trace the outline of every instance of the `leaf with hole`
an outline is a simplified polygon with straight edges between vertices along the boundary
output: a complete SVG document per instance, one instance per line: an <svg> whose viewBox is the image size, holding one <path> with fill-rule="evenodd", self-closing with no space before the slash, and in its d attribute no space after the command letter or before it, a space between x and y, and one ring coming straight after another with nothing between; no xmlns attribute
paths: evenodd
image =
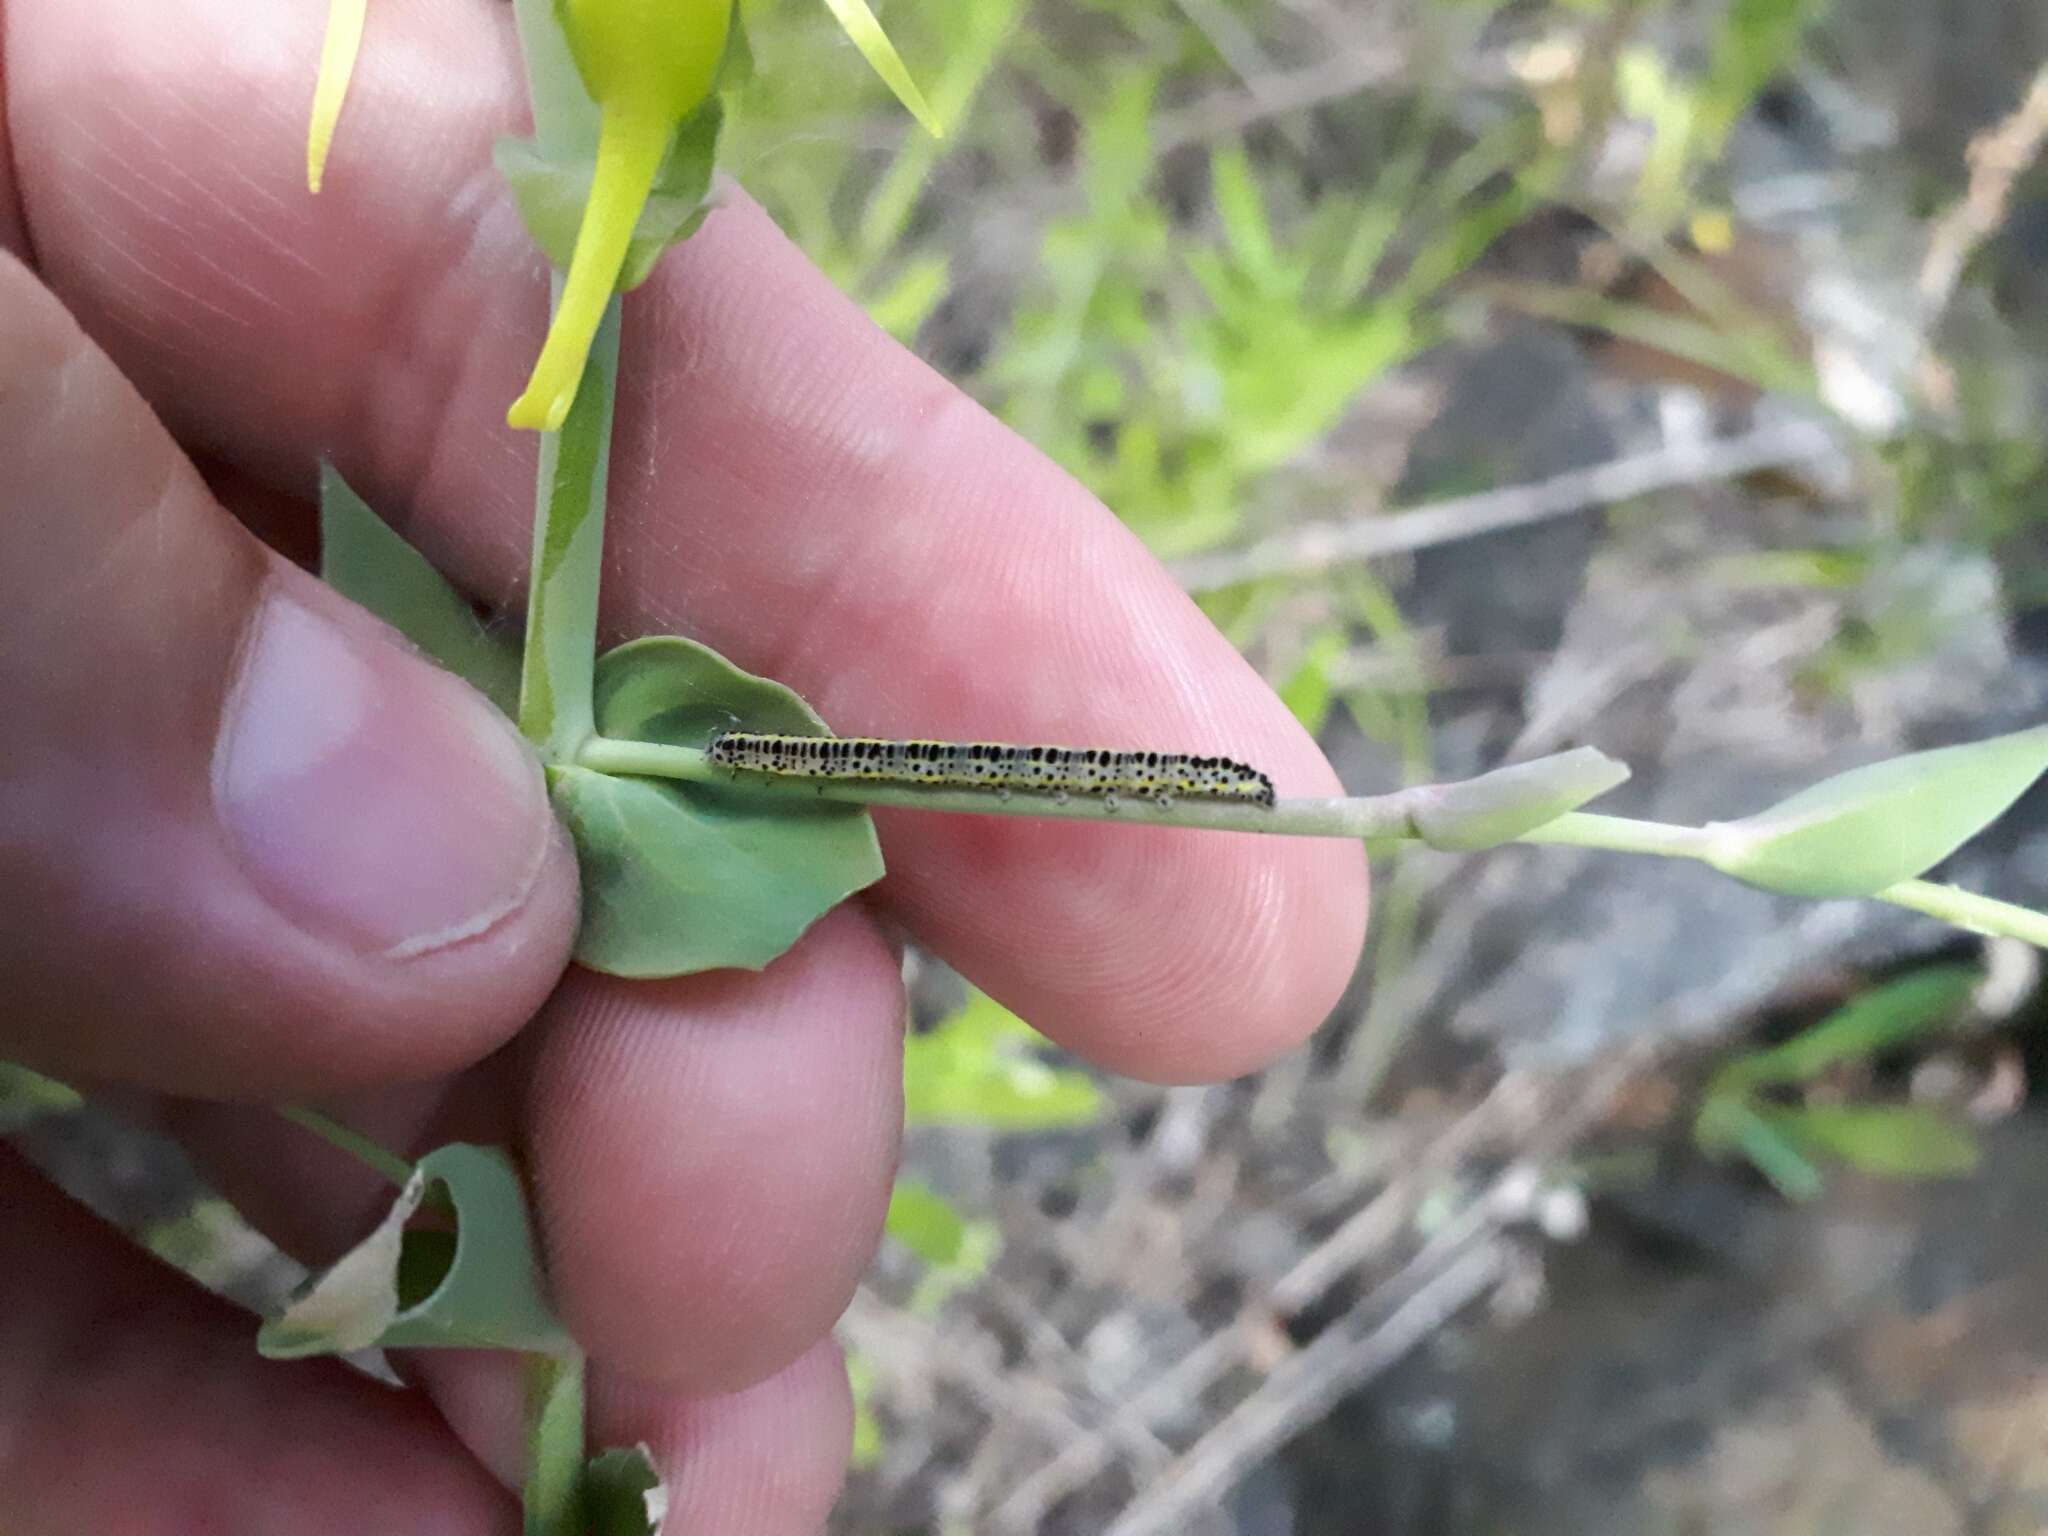
<svg viewBox="0 0 2048 1536"><path fill-rule="evenodd" d="M454 1143L423 1157L384 1221L372 1234L300 1293L281 1316L263 1325L257 1347L267 1357L284 1359L349 1352L370 1347L495 1348L560 1353L572 1346L550 1307L522 1183L509 1155L501 1148ZM434 1184L444 1187L454 1212L454 1231L406 1228Z"/></svg>
<svg viewBox="0 0 2048 1536"><path fill-rule="evenodd" d="M555 803L577 846L583 882L583 919L575 958L593 969L633 978L678 975L725 967L761 968L786 950L819 917L884 871L872 822L862 809L773 788L635 778L570 766L550 770ZM718 731L736 728L788 734L828 735L823 723L792 691L739 669L708 648L679 637L651 637L616 648L597 662L595 707L598 732L609 738L702 749Z"/></svg>
<svg viewBox="0 0 2048 1536"><path fill-rule="evenodd" d="M668 1511L669 1494L654 1466L651 1453L645 1444L627 1448L613 1448L590 1460L584 1474L589 1536L659 1536Z"/></svg>

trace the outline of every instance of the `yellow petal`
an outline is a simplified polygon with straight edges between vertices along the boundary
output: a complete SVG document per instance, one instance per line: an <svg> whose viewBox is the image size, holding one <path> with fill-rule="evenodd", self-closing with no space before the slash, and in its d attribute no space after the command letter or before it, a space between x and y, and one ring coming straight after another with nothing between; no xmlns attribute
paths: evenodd
<svg viewBox="0 0 2048 1536"><path fill-rule="evenodd" d="M321 188L325 165L360 46L368 0L331 0L311 113L307 145L307 180L310 191L317 194Z"/></svg>
<svg viewBox="0 0 2048 1536"><path fill-rule="evenodd" d="M593 180L560 302L526 390L507 411L507 422L513 428L558 431L574 401L592 340L615 288L632 237L675 126L665 115L608 106L603 109Z"/></svg>
<svg viewBox="0 0 2048 1536"><path fill-rule="evenodd" d="M899 100L931 135L942 138L944 129L912 78L903 62L864 0L824 0L844 31L878 75L886 82Z"/></svg>

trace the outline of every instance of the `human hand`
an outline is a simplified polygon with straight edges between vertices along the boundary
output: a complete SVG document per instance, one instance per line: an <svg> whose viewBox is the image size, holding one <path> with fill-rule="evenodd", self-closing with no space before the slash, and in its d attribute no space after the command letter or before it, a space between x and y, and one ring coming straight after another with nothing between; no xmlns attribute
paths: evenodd
<svg viewBox="0 0 2048 1536"><path fill-rule="evenodd" d="M1364 863L1355 845L897 812L877 815L891 875L866 901L834 912L768 971L631 984L570 970L575 873L529 753L477 698L249 534L303 548L315 458L324 455L468 591L509 605L524 579L535 444L502 421L545 328L545 272L490 165L489 144L523 117L508 15L484 0L377 6L323 197L303 193L302 118L323 8L209 0L5 0L0 6L0 242L30 264L0 256L0 703L1 1054L73 1080L134 1090L245 1214L308 1263L328 1261L372 1223L388 1192L258 1104L302 1097L408 1153L454 1138L511 1144L528 1169L559 1308L593 1358L592 1442L652 1444L675 1493L671 1530L735 1536L815 1530L842 1476L850 1409L828 1331L874 1248L894 1165L900 1106L900 970L878 924L896 922L1054 1037L1112 1070L1169 1081L1252 1068L1320 1022L1354 963L1364 914ZM737 195L633 297L613 471L605 618L609 636L682 630L799 691L841 732L1151 744L1245 757L1297 795L1335 788L1311 741L1113 518L1047 462L875 330ZM218 1529L509 1531L520 1458L518 1380L504 1358L422 1353L405 1362L421 1393L390 1395L332 1364L260 1361L248 1322L133 1252L0 1156L0 1521L10 1534Z"/></svg>

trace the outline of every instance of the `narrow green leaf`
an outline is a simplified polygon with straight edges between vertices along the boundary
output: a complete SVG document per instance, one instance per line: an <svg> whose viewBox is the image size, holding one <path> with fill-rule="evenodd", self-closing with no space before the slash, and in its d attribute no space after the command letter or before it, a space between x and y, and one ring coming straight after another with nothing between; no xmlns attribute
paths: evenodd
<svg viewBox="0 0 2048 1536"><path fill-rule="evenodd" d="M1703 1152L1717 1158L1739 1153L1787 1199L1798 1201L1812 1200L1822 1192L1825 1183L1819 1170L1782 1131L1760 1114L1758 1108L1737 1095L1714 1095L1707 1100L1695 1124L1694 1137Z"/></svg>
<svg viewBox="0 0 2048 1536"><path fill-rule="evenodd" d="M1924 968L1864 992L1802 1033L1776 1046L1740 1056L1715 1076L1715 1092L1809 1082L1837 1063L1865 1058L1941 1029L1953 1019L1981 977L1976 966L1943 965Z"/></svg>
<svg viewBox="0 0 2048 1536"><path fill-rule="evenodd" d="M613 1448L590 1460L585 1478L587 1503L590 1514L589 1536L658 1536L668 1513L669 1495L655 1468L651 1450L644 1444L628 1448Z"/></svg>
<svg viewBox="0 0 2048 1536"><path fill-rule="evenodd" d="M1754 816L1708 826L1707 861L1722 872L1761 888L1808 897L1870 897L1897 883L1922 875L2003 813L2048 766L2048 726L2040 726L1984 741L1922 752L1856 769L1817 784Z"/></svg>
<svg viewBox="0 0 2048 1536"><path fill-rule="evenodd" d="M560 1353L571 1346L546 1299L544 1280L520 1178L503 1149L455 1143L425 1156L383 1223L259 1331L258 1349L271 1359L342 1353L368 1347L487 1347ZM405 1231L431 1183L444 1186L456 1214L456 1232Z"/></svg>
<svg viewBox="0 0 2048 1536"><path fill-rule="evenodd" d="M338 591L390 624L439 665L467 679L509 715L517 708L519 664L517 643L511 636L487 630L469 603L422 555L381 520L329 464L321 464L322 577Z"/></svg>
<svg viewBox="0 0 2048 1536"><path fill-rule="evenodd" d="M717 144L723 122L723 107L715 96L677 128L629 243L618 286L626 292L646 281L664 251L692 235L706 214ZM511 188L530 234L555 267L566 269L577 238L594 173L594 163L588 156L559 161L547 157L536 140L505 138L494 147L494 163Z"/></svg>
<svg viewBox="0 0 2048 1536"><path fill-rule="evenodd" d="M1868 1173L1895 1178L1951 1178L1972 1171L1980 1162L1981 1150L1975 1135L1944 1112L1925 1105L1816 1104L1795 1108L1768 1107L1760 1111L1776 1131L1789 1140Z"/></svg>
<svg viewBox="0 0 2048 1536"><path fill-rule="evenodd" d="M1213 152L1211 168L1212 196L1223 231L1234 260L1259 290L1269 292L1276 287L1282 267L1273 242L1270 219L1243 147L1234 143Z"/></svg>
<svg viewBox="0 0 2048 1536"><path fill-rule="evenodd" d="M1575 809L1627 780L1629 769L1594 748L1584 747L1530 762L1510 765L1470 780L1433 787L1412 816L1418 836L1431 847L1447 851L1474 851L1505 844Z"/></svg>
<svg viewBox="0 0 2048 1536"><path fill-rule="evenodd" d="M753 790L738 783L698 783L621 777L565 766L551 774L555 803L577 844L585 899L576 959L609 974L643 977L675 975L731 966L758 969L782 953L823 913L880 877L883 867L871 820L859 807ZM598 663L595 700L597 729L607 737L702 749L717 731L735 727L792 734L828 734L820 720L788 689L740 670L707 648L679 637L651 637L614 649Z"/></svg>
<svg viewBox="0 0 2048 1536"><path fill-rule="evenodd" d="M967 1223L944 1198L916 1179L899 1178L892 1192L885 1223L885 1234L903 1245L929 1265L941 1268L955 1263L961 1255L967 1235Z"/></svg>
<svg viewBox="0 0 2048 1536"><path fill-rule="evenodd" d="M864 0L824 0L851 41L905 107L932 136L943 137L944 129L926 101L903 62Z"/></svg>

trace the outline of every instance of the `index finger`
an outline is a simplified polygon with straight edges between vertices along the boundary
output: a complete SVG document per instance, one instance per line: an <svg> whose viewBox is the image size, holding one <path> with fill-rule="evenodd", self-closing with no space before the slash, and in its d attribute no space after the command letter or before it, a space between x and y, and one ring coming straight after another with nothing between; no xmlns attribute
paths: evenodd
<svg viewBox="0 0 2048 1536"><path fill-rule="evenodd" d="M450 574L484 597L509 602L523 582L535 443L501 422L545 327L545 271L489 164L490 139L518 126L521 90L504 8L466 0L377 5L325 193L313 201L296 179L320 6L248 8L237 0L134 0L83 8L56 0L14 0L5 13L8 108L27 233L47 278L178 429L214 451L297 486L325 451ZM604 608L610 636L680 630L799 690L841 733L1025 740L1229 754L1265 768L1284 794L1330 793L1334 780L1313 743L1130 534L1075 482L870 324L737 194L629 301ZM1366 909L1362 850L1340 843L898 812L880 817L890 874L877 897L969 977L1054 1036L1119 1070L1170 1080L1227 1074L1253 1065L1319 1023L1353 967Z"/></svg>

